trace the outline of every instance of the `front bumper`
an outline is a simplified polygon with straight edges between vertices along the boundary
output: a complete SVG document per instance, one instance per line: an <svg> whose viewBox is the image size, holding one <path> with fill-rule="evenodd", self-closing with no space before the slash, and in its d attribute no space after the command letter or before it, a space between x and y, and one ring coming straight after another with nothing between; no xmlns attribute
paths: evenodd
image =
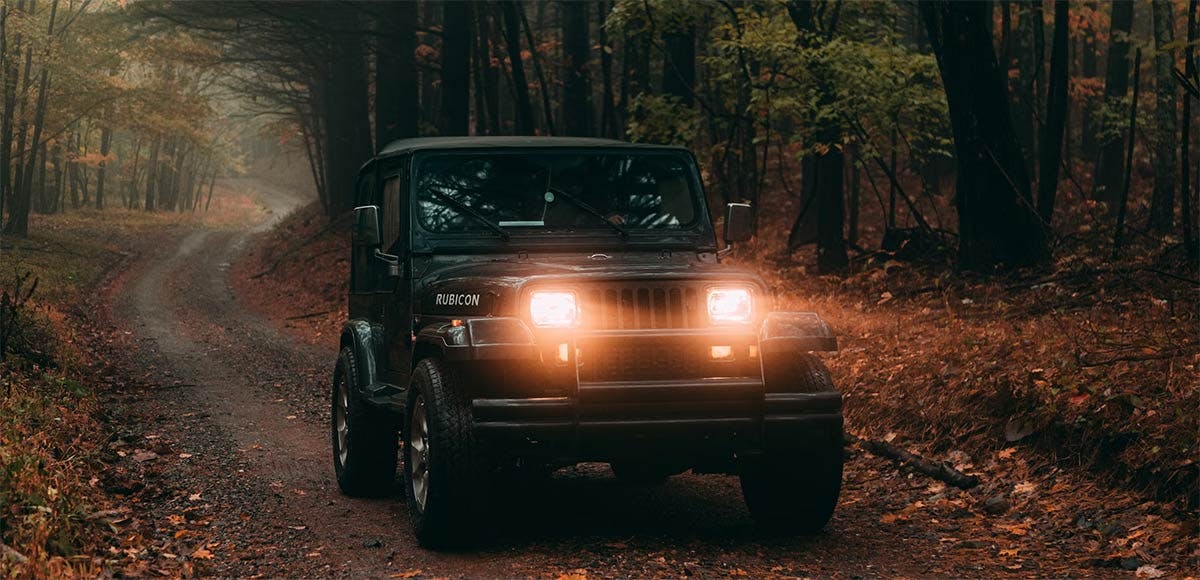
<svg viewBox="0 0 1200 580"><path fill-rule="evenodd" d="M798 353L836 348L836 342L820 318L802 313L772 313L758 331L672 330L533 332L518 319L469 319L444 343L444 358L456 362L475 389L470 395L476 434L498 451L576 461L642 457L698 457L756 453L779 448L799 447L816 436L842 432L841 397L838 392L797 393L797 385L766 384L762 368L776 357L795 357ZM640 352L671 353L664 345L689 347L691 352L707 352L711 345L729 346L737 354L737 363L708 364L666 354L659 360L623 360ZM619 352L618 360L603 360L606 352ZM621 374L624 361L637 377Z"/></svg>
<svg viewBox="0 0 1200 580"><path fill-rule="evenodd" d="M691 402L669 401L632 404L624 402L583 402L571 397L557 397L506 399L474 399L473 406L476 433L482 438L508 451L582 460L608 460L625 457L655 457L665 452L702 456L752 453L799 446L819 434L842 432L841 397L835 392L810 394L792 393L767 393L757 401L742 399ZM762 385L740 380L721 380L706 383L640 384L612 385L606 388L635 390L667 388L686 391L689 396L703 389L759 389Z"/></svg>

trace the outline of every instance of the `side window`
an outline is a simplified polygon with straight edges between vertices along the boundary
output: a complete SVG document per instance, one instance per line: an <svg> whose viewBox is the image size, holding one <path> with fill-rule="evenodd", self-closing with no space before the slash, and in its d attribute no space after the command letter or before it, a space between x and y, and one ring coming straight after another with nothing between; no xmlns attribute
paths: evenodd
<svg viewBox="0 0 1200 580"><path fill-rule="evenodd" d="M365 170L364 174L360 175L355 193L354 206L372 205L378 203L373 198L375 190L375 168L372 167Z"/></svg>
<svg viewBox="0 0 1200 580"><path fill-rule="evenodd" d="M382 216L382 246L386 249L392 249L401 235L401 220L400 191L401 177L394 175L387 178L384 182L381 210Z"/></svg>

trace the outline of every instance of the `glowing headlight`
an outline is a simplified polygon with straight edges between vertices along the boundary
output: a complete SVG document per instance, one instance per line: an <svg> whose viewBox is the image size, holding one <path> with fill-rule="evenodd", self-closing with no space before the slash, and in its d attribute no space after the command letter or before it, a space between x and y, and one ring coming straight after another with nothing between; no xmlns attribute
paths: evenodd
<svg viewBox="0 0 1200 580"><path fill-rule="evenodd" d="M708 291L707 304L708 312L711 323L718 325L729 324L748 324L752 322L752 298L749 290L745 288L714 288Z"/></svg>
<svg viewBox="0 0 1200 580"><path fill-rule="evenodd" d="M572 327L578 324L580 316L574 292L534 292L531 297L530 310L532 322L538 327Z"/></svg>

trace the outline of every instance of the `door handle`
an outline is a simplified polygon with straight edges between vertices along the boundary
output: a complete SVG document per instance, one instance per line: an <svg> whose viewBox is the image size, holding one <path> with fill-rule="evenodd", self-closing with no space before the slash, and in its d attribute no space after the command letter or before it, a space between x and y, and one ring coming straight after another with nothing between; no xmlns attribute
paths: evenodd
<svg viewBox="0 0 1200 580"><path fill-rule="evenodd" d="M393 278L398 278L400 275L400 260L398 256L385 253L378 249L376 249L374 253L374 257L384 262L388 267L388 275Z"/></svg>

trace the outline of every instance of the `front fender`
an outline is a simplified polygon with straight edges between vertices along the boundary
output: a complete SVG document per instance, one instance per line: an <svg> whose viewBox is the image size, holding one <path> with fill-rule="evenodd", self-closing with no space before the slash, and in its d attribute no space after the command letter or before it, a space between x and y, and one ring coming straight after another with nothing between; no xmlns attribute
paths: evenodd
<svg viewBox="0 0 1200 580"><path fill-rule="evenodd" d="M838 347L836 338L828 324L815 313L807 312L773 312L768 314L760 329L760 347L765 355L788 353L823 351L837 351Z"/></svg>
<svg viewBox="0 0 1200 580"><path fill-rule="evenodd" d="M471 360L538 360L538 355L533 335L527 325L520 319L507 317L466 318L457 324L446 322L432 324L421 329L416 338L417 349L420 354L414 361L434 353L444 360L453 362Z"/></svg>
<svg viewBox="0 0 1200 580"><path fill-rule="evenodd" d="M358 375L354 385L363 395L372 393L372 387L380 383L379 368L377 353L379 350L380 340L370 323L361 319L354 319L346 322L341 330L340 346L344 348L348 346L353 349L358 369Z"/></svg>

